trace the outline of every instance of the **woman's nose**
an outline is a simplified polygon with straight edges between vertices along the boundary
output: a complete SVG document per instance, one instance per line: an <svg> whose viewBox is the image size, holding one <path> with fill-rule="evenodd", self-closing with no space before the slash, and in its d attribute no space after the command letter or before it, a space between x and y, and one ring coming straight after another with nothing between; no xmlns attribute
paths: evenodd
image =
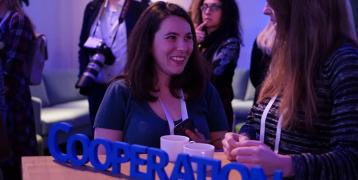
<svg viewBox="0 0 358 180"><path fill-rule="evenodd" d="M204 14L209 14L211 11L210 7L208 7L204 10Z"/></svg>
<svg viewBox="0 0 358 180"><path fill-rule="evenodd" d="M263 9L263 13L266 15L272 15L272 8L266 3Z"/></svg>
<svg viewBox="0 0 358 180"><path fill-rule="evenodd" d="M180 51L187 51L188 50L190 45L192 44L188 42L184 39L181 40L177 41L177 50Z"/></svg>

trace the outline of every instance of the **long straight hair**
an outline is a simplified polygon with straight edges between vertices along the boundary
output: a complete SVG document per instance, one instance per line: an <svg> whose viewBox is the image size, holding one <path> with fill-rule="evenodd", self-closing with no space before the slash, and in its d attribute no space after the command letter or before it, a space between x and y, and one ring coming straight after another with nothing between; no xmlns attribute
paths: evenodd
<svg viewBox="0 0 358 180"><path fill-rule="evenodd" d="M268 2L274 10L276 14L277 24L277 32L274 47L271 67L262 87L259 97L259 102L278 93L281 97L280 113L285 111L283 127L292 127L297 121L297 111L304 110L304 123L308 128L312 128L313 120L318 117L317 105L316 82L320 72L321 65L339 45L346 41L350 41L356 45L356 38L351 27L348 16L346 2L343 0L268 0Z"/></svg>

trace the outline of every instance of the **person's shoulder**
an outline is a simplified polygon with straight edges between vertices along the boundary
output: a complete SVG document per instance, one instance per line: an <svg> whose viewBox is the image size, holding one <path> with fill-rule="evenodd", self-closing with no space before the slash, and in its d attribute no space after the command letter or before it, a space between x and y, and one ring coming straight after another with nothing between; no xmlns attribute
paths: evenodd
<svg viewBox="0 0 358 180"><path fill-rule="evenodd" d="M88 2L87 5L99 5L105 2L103 1L105 0L92 0Z"/></svg>
<svg viewBox="0 0 358 180"><path fill-rule="evenodd" d="M206 97L210 97L217 93L218 93L216 88L215 87L212 83L213 82L207 82L207 83L204 89L204 94L202 94Z"/></svg>
<svg viewBox="0 0 358 180"><path fill-rule="evenodd" d="M231 37L224 39L224 42L223 40L220 46L223 48L235 49L240 48L241 42L241 40L237 37Z"/></svg>
<svg viewBox="0 0 358 180"><path fill-rule="evenodd" d="M9 16L10 18L10 24L12 24L20 21L24 22L28 22L30 21L28 17L22 12L18 11L14 10L16 11L11 11Z"/></svg>
<svg viewBox="0 0 358 180"><path fill-rule="evenodd" d="M229 43L240 43L241 42L240 38L236 37L230 37L226 38L224 42Z"/></svg>
<svg viewBox="0 0 358 180"><path fill-rule="evenodd" d="M110 91L112 91L124 93L129 93L129 89L125 81L126 80L120 79L112 81L110 85L109 86Z"/></svg>
<svg viewBox="0 0 358 180"><path fill-rule="evenodd" d="M345 79L345 80L350 81L354 79L358 76L358 47L355 45L351 43L344 43L334 50L333 52L326 62L324 63L322 71L324 76L325 77L332 80L332 82L340 82Z"/></svg>
<svg viewBox="0 0 358 180"><path fill-rule="evenodd" d="M341 53L345 54L350 53L357 54L358 52L358 45L348 42L344 43L340 46L337 49L336 47L335 53L337 54Z"/></svg>
<svg viewBox="0 0 358 180"><path fill-rule="evenodd" d="M128 89L128 87L124 79L117 79L113 81L112 81L110 85L111 86L112 86L118 87L124 89Z"/></svg>
<svg viewBox="0 0 358 180"><path fill-rule="evenodd" d="M148 5L147 1L131 0L131 5L132 3L131 7L135 8L139 11L141 12L145 10L148 6Z"/></svg>
<svg viewBox="0 0 358 180"><path fill-rule="evenodd" d="M21 27L25 29L31 29L32 31L32 24L30 19L24 12L16 11L12 11L11 13L10 11L9 25L10 29L14 27L17 28L17 27Z"/></svg>
<svg viewBox="0 0 358 180"><path fill-rule="evenodd" d="M352 43L344 43L334 50L333 52L327 61L326 60L325 66L332 67L332 66L337 67L335 66L340 66L348 64L352 64L352 63L357 65L358 63L358 46Z"/></svg>
<svg viewBox="0 0 358 180"><path fill-rule="evenodd" d="M104 1L105 0L92 0L88 2L86 6L86 10L92 11L100 7L101 5Z"/></svg>

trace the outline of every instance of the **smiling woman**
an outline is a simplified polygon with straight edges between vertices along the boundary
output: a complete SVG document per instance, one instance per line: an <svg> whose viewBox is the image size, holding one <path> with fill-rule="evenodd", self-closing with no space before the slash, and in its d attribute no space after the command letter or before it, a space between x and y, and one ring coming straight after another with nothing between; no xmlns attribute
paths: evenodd
<svg viewBox="0 0 358 180"><path fill-rule="evenodd" d="M193 42L192 38L193 36L191 31L190 26L183 18L175 16L170 16L163 21L159 30L155 35L153 45L153 54L155 61L156 72L158 73L158 77L168 78L168 77L182 73L189 58L193 50ZM183 28L177 28L177 26L181 27Z"/></svg>
<svg viewBox="0 0 358 180"><path fill-rule="evenodd" d="M125 75L113 82L107 91L101 105L95 121L95 138L106 138L112 140L122 141L132 144L138 144L153 147L159 147L160 137L164 135L174 134L175 126L181 122L192 122L193 127L183 130L184 134L197 142L210 142L218 148L222 148L221 140L226 131L227 127L224 111L217 92L209 82L208 65L202 60L197 48L194 34L195 30L190 18L185 11L178 6L170 3L156 2L145 10L134 28L128 44L128 62L125 68Z"/></svg>

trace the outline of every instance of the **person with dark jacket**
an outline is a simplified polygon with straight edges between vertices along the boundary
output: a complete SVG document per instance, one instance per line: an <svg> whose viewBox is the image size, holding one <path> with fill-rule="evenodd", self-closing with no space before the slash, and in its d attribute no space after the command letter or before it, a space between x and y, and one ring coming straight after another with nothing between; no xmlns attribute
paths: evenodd
<svg viewBox="0 0 358 180"><path fill-rule="evenodd" d="M81 94L87 95L89 104L90 117L92 124L93 124L98 108L103 98L105 92L111 80L115 77L122 74L125 65L127 61L127 40L138 18L147 6L147 1L140 2L133 0L93 0L88 3L85 9L79 45L80 48L79 53L79 80L76 85L80 90ZM89 79L91 83L87 83Z"/></svg>
<svg viewBox="0 0 358 180"><path fill-rule="evenodd" d="M256 102L259 93L261 88L261 85L264 80L268 70L271 62L271 58L272 48L274 41L276 33L276 23L274 19L270 20L266 27L263 29L257 37L254 43L251 54L250 75L250 79L252 83L252 85L256 88L254 102ZM274 14L273 10L269 7L265 6L264 9L264 13L268 15L270 14Z"/></svg>
<svg viewBox="0 0 358 180"><path fill-rule="evenodd" d="M194 0L191 9L191 15L193 20L196 25L196 36L198 41L198 45L202 53L208 62L210 62L212 66L212 82L218 91L223 103L229 126L229 131L232 131L233 117L233 110L231 104L233 97L232 81L237 62L240 52L240 48L242 41L240 29L240 15L238 6L234 0Z"/></svg>
<svg viewBox="0 0 358 180"><path fill-rule="evenodd" d="M2 171L4 179L21 180L21 156L33 156L37 155L37 147L35 125L29 84L25 72L25 67L28 62L35 36L31 21L21 8L19 1L9 0L0 0L0 49L1 69L0 80L1 84L0 92L2 108L0 111L2 111L0 119L1 126L0 133L2 138L0 142L0 172ZM0 173L0 180L2 178Z"/></svg>

